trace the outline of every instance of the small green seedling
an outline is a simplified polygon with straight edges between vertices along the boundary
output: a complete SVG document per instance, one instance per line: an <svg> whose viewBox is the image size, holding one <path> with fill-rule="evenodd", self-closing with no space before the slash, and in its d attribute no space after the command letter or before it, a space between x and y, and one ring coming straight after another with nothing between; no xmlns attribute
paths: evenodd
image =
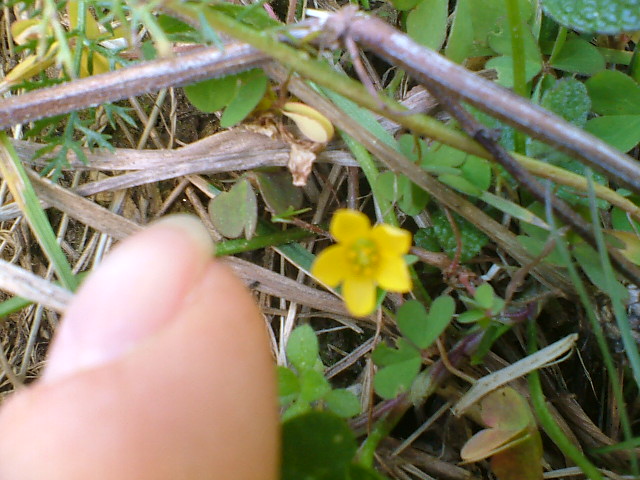
<svg viewBox="0 0 640 480"><path fill-rule="evenodd" d="M309 325L302 325L292 331L286 349L287 358L292 368L278 367L278 384L280 403L284 409L282 435L282 480L386 480L370 466L358 464L355 459L357 447L356 438L345 420L360 413L360 404L358 398L347 389L333 389L323 374L324 366L319 356L319 344L315 333Z"/></svg>
<svg viewBox="0 0 640 480"><path fill-rule="evenodd" d="M488 327L490 320L500 314L504 308L505 304L504 300L496 295L492 287L489 283L482 283L476 290L473 298L465 297L461 299L466 303L469 308L467 311L459 315L457 319L459 323L477 323L484 328Z"/></svg>
<svg viewBox="0 0 640 480"><path fill-rule="evenodd" d="M352 393L345 389L332 389L328 381L323 375L324 367L320 358L318 341L315 333L309 325L302 325L293 330L289 338L286 349L287 358L293 368L278 366L278 380L280 403L284 408L283 419L287 420L301 414L315 410L327 410L342 418L350 418L360 413L360 404L358 398Z"/></svg>
<svg viewBox="0 0 640 480"><path fill-rule="evenodd" d="M422 304L414 300L406 302L397 312L397 318L398 326L403 336L396 342L396 349L382 343L377 346L372 355L373 360L380 368L374 377L374 388L377 394L386 399L390 399L408 390L419 373L422 362L421 351L429 348L448 326L455 312L455 302L450 296L441 296L434 300L428 314Z"/></svg>

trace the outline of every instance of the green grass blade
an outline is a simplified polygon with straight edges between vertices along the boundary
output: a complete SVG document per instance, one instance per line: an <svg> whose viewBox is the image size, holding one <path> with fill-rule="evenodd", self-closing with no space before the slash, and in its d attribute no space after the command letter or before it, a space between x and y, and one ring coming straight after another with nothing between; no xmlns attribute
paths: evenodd
<svg viewBox="0 0 640 480"><path fill-rule="evenodd" d="M64 287L72 291L77 288L78 283L66 258L56 239L56 236L48 220L24 168L17 154L9 140L5 132L0 132L0 172L6 181L15 200L23 213L37 240L52 265L57 276Z"/></svg>
<svg viewBox="0 0 640 480"><path fill-rule="evenodd" d="M543 392L538 371L534 371L529 374L528 379L532 402L539 421L547 434L564 454L574 462L583 471L586 476L592 480L605 480L600 472L580 451L568 438L557 424L547 406ZM528 330L529 336L529 353L533 353L537 349L536 342L536 334L535 321L530 321Z"/></svg>
<svg viewBox="0 0 640 480"><path fill-rule="evenodd" d="M599 349L602 355L605 368L607 372L618 411L623 432L626 439L632 438L631 425L626 408L621 384L618 378L618 372L610 352L602 327L595 314L596 309L591 302L585 286L577 270L565 241L558 232L552 212L550 202L546 204L546 221L552 228L551 233L555 238L558 249L567 268L569 276L582 304L594 335ZM632 470L637 473L638 463L636 457L631 457ZM568 452L562 452L569 456Z"/></svg>
<svg viewBox="0 0 640 480"><path fill-rule="evenodd" d="M640 389L640 355L637 344L632 334L623 300L620 296L620 289L615 287L617 281L610 261L604 237L600 223L595 198L592 174L591 170L587 168L587 177L589 184L589 203L593 227L601 263L605 276L608 291L604 292L610 297L612 304L616 320L621 336L626 354L636 383L636 387Z"/></svg>

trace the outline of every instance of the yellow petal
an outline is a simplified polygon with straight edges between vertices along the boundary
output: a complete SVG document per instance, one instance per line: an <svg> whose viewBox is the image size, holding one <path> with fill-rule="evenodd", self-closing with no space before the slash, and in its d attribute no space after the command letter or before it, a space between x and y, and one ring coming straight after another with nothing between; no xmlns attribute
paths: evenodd
<svg viewBox="0 0 640 480"><path fill-rule="evenodd" d="M378 246L380 254L383 256L399 256L408 253L411 246L411 234L406 230L386 224L380 224L373 227L371 235Z"/></svg>
<svg viewBox="0 0 640 480"><path fill-rule="evenodd" d="M409 292L412 287L411 280L406 262L401 256L383 256L378 267L376 280L381 288L388 291L404 293Z"/></svg>
<svg viewBox="0 0 640 480"><path fill-rule="evenodd" d="M37 39L41 35L40 21L36 19L25 19L16 21L11 26L11 31L13 40L17 45L22 45L31 40Z"/></svg>
<svg viewBox="0 0 640 480"><path fill-rule="evenodd" d="M294 121L304 135L314 142L323 143L330 141L334 134L334 128L330 121L323 115L312 107L299 102L288 102L283 106L282 113Z"/></svg>
<svg viewBox="0 0 640 480"><path fill-rule="evenodd" d="M56 51L58 50L58 42L54 42L50 47L46 54L41 58L34 54L26 57L9 72L6 75L0 82L0 93L7 89L20 82L28 79L47 69L50 66L54 64Z"/></svg>
<svg viewBox="0 0 640 480"><path fill-rule="evenodd" d="M87 50L82 53L81 64L81 70L80 75L82 78L103 73L110 71L109 67L109 63L107 59L102 55L93 51L89 57ZM92 59L90 64L89 59Z"/></svg>
<svg viewBox="0 0 640 480"><path fill-rule="evenodd" d="M343 283L342 292L345 303L350 313L355 316L361 317L369 315L374 311L376 304L376 288L374 283L371 279L360 277L347 277Z"/></svg>
<svg viewBox="0 0 640 480"><path fill-rule="evenodd" d="M85 15L85 34L88 39L96 39L101 35L100 26L89 10L87 8ZM79 26L78 12L78 0L68 0L67 5L67 11L70 25L73 30Z"/></svg>
<svg viewBox="0 0 640 480"><path fill-rule="evenodd" d="M321 282L331 287L335 287L340 284L345 277L346 267L347 266L345 252L345 247L341 245L333 245L320 252L311 268L311 274Z"/></svg>
<svg viewBox="0 0 640 480"><path fill-rule="evenodd" d="M333 216L330 227L330 231L333 237L339 242L348 244L361 237L369 236L371 232L371 226L369 218L364 214L356 210L344 209L339 209Z"/></svg>

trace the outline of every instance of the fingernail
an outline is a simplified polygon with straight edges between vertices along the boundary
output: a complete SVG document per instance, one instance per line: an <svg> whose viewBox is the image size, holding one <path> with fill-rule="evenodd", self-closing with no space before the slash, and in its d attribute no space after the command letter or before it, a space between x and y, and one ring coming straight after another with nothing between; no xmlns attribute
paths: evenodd
<svg viewBox="0 0 640 480"><path fill-rule="evenodd" d="M163 217L152 224L179 230L190 237L194 243L194 247L199 248L205 253L212 255L215 253L215 244L203 223L196 216L185 214L174 214Z"/></svg>

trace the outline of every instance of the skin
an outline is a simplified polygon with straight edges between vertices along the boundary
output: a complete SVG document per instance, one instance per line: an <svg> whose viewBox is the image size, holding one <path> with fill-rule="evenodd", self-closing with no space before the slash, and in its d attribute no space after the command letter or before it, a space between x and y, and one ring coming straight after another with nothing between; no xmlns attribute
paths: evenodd
<svg viewBox="0 0 640 480"><path fill-rule="evenodd" d="M204 228L192 217L176 216L160 222L118 245L97 270L86 280L66 312L53 343L42 379L12 395L0 408L0 480L57 479L75 480L176 479L275 480L278 476L278 414L273 363L263 319L247 289L221 261L212 259L212 245Z"/></svg>

